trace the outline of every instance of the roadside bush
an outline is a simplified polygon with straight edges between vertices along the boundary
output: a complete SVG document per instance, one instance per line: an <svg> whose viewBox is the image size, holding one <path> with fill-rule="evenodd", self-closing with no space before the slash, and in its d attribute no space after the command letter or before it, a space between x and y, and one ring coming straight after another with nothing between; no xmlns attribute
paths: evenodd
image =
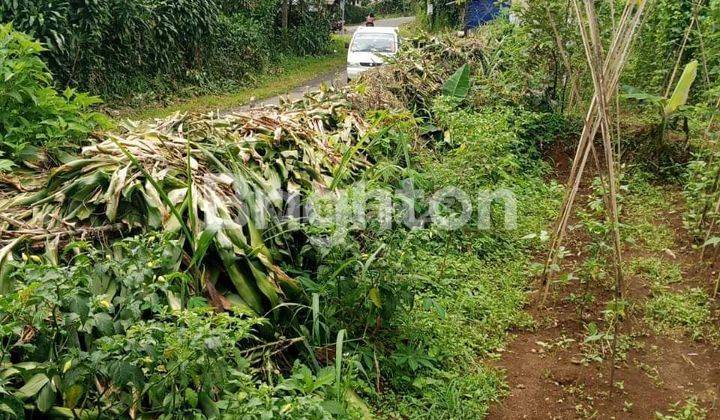
<svg viewBox="0 0 720 420"><path fill-rule="evenodd" d="M415 12L415 8L420 4L425 4L417 1L409 0L382 0L373 4L374 13L382 15L395 14L401 13L409 15Z"/></svg>
<svg viewBox="0 0 720 420"><path fill-rule="evenodd" d="M42 151L48 151L52 156L60 147L75 144L85 139L92 130L106 123L100 114L91 111L90 107L100 102L99 98L80 93L70 88L59 94L52 85L52 77L39 55L43 51L40 43L13 29L12 24L0 25L0 74L0 110L0 159L3 155L17 164L24 161L38 162ZM0 163L0 170L9 166L8 159L4 165Z"/></svg>
<svg viewBox="0 0 720 420"><path fill-rule="evenodd" d="M330 16L321 12L312 12L305 10L299 10L290 18L288 32L285 36L285 43L289 53L300 55L316 55L328 52L331 42L331 27Z"/></svg>
<svg viewBox="0 0 720 420"><path fill-rule="evenodd" d="M371 11L370 7L356 6L352 4L348 4L345 8L345 22L347 25L363 23Z"/></svg>
<svg viewBox="0 0 720 420"><path fill-rule="evenodd" d="M240 14L220 17L218 32L220 35L215 42L212 54L210 66L215 76L220 79L242 80L247 76L266 66L270 60L272 52L268 47L268 38L262 23L250 17Z"/></svg>
<svg viewBox="0 0 720 420"><path fill-rule="evenodd" d="M213 0L132 0L106 0L74 2L63 0L50 2L33 0L7 0L0 3L0 21L13 22L16 28L35 37L45 44L47 48L43 55L60 86L76 85L98 93L107 93L138 74L150 76L161 73L181 76L187 69L201 64L207 49L202 48L213 35L218 23L219 11Z"/></svg>
<svg viewBox="0 0 720 420"><path fill-rule="evenodd" d="M263 320L230 312L216 313L204 298L192 293L192 277L176 271L181 257L177 241L158 235L148 235L119 241L104 249L97 249L84 242L72 243L55 263L37 256L12 263L0 285L0 417L22 418L26 415L45 418L114 418L155 416L162 411L169 418L192 418L220 416L254 418L292 417L313 418L330 418L330 409L337 394L335 368L313 370L297 362L288 369L288 378L276 372L267 372L273 379L266 381L253 366L254 353L250 350L259 341L254 334ZM343 416L344 408L336 402L333 413Z"/></svg>

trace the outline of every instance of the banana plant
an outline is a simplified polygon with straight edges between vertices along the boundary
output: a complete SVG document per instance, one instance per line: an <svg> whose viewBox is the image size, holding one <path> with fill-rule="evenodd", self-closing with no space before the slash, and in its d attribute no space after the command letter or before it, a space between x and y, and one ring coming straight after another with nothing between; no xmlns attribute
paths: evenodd
<svg viewBox="0 0 720 420"><path fill-rule="evenodd" d="M660 158L667 147L667 135L669 122L675 117L681 114L683 108L687 103L691 89L697 76L698 66L698 61L695 60L687 64L680 79L679 80L671 97L668 98L643 92L633 92L623 95L624 98L636 100L647 104L651 107L655 108L659 118L659 122L656 129L656 145L655 149L658 167ZM686 120L685 127L686 135L689 135Z"/></svg>

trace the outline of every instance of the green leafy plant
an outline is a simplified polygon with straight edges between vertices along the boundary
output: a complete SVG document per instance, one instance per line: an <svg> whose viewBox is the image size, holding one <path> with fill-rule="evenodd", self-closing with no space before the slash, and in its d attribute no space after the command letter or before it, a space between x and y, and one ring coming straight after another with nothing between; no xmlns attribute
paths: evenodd
<svg viewBox="0 0 720 420"><path fill-rule="evenodd" d="M14 30L11 24L0 25L0 106L3 110L0 120L0 158L4 153L9 160L17 164L24 162L41 163L43 159L43 152L49 152L51 157L55 155L62 149L70 150L83 142L92 130L107 125L106 120L101 114L91 111L91 107L101 102L99 98L67 89L60 93L54 90L52 76L39 56L43 49L39 43L28 36ZM2 167L7 171L9 163L5 163Z"/></svg>
<svg viewBox="0 0 720 420"><path fill-rule="evenodd" d="M707 410L701 406L696 396L688 399L683 403L682 401L672 404L668 411L669 414L664 414L657 411L655 415L656 420L704 420L707 416Z"/></svg>
<svg viewBox="0 0 720 420"><path fill-rule="evenodd" d="M696 79L698 67L698 61L695 60L687 64L680 79L677 84L671 97L667 98L645 93L629 93L624 95L625 98L646 102L656 109L660 120L656 128L655 147L655 155L658 167L660 167L660 159L665 154L667 147L667 141L668 125L671 119L681 113L683 107L687 104L692 86ZM686 127L686 135L689 136L689 129Z"/></svg>
<svg viewBox="0 0 720 420"><path fill-rule="evenodd" d="M711 313L708 294L701 289L696 288L676 293L663 290L657 292L655 296L645 304L645 318L651 322L652 327L660 331L685 333L697 340L703 338L708 332L708 324L711 318Z"/></svg>
<svg viewBox="0 0 720 420"><path fill-rule="evenodd" d="M123 102L146 102L187 90L196 91L229 90L249 82L267 68L270 58L278 59L285 55L313 55L327 52L331 45L329 23L322 7L313 9L306 3L289 9L287 34L280 28L279 16L281 0L240 1L212 0L105 0L89 1L1 0L0 5L0 23L13 23L16 28L38 39L47 49L41 53L60 87L73 86Z"/></svg>
<svg viewBox="0 0 720 420"><path fill-rule="evenodd" d="M463 99L468 95L470 88L470 68L468 64L465 64L457 70L445 83L442 87L442 91L444 95L459 99Z"/></svg>

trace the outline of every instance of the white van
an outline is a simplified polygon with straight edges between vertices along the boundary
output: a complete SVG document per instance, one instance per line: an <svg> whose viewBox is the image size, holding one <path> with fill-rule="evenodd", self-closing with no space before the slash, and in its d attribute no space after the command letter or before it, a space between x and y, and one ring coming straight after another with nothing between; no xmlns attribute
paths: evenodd
<svg viewBox="0 0 720 420"><path fill-rule="evenodd" d="M356 31L349 45L347 61L347 72L348 80L356 79L362 73L374 67L380 66L384 64L384 60L388 57L396 55L399 47L399 37L397 28L391 27L360 27Z"/></svg>

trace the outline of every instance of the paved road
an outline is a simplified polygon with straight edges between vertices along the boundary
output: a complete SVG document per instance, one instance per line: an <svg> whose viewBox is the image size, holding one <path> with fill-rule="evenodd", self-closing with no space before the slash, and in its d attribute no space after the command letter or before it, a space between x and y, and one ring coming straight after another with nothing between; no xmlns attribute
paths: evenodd
<svg viewBox="0 0 720 420"><path fill-rule="evenodd" d="M258 101L246 105L241 109L249 109L265 105L278 105L281 97L292 100L302 98L306 92L319 88L322 83L329 84L336 86L344 86L347 80L346 71L343 67L342 69L334 69L326 73L320 74L315 78L311 80L301 87L294 89L282 95ZM411 22L416 18L412 17L401 17L399 18L382 19L376 21L376 26L383 27L398 27ZM346 33L351 35L361 26L350 26L346 27Z"/></svg>
<svg viewBox="0 0 720 420"><path fill-rule="evenodd" d="M376 26L381 27L398 27L411 22L416 18L412 17L400 17L398 18L382 19L376 21ZM358 25L356 26L350 26L346 27L346 32L352 35L358 27L363 25Z"/></svg>

